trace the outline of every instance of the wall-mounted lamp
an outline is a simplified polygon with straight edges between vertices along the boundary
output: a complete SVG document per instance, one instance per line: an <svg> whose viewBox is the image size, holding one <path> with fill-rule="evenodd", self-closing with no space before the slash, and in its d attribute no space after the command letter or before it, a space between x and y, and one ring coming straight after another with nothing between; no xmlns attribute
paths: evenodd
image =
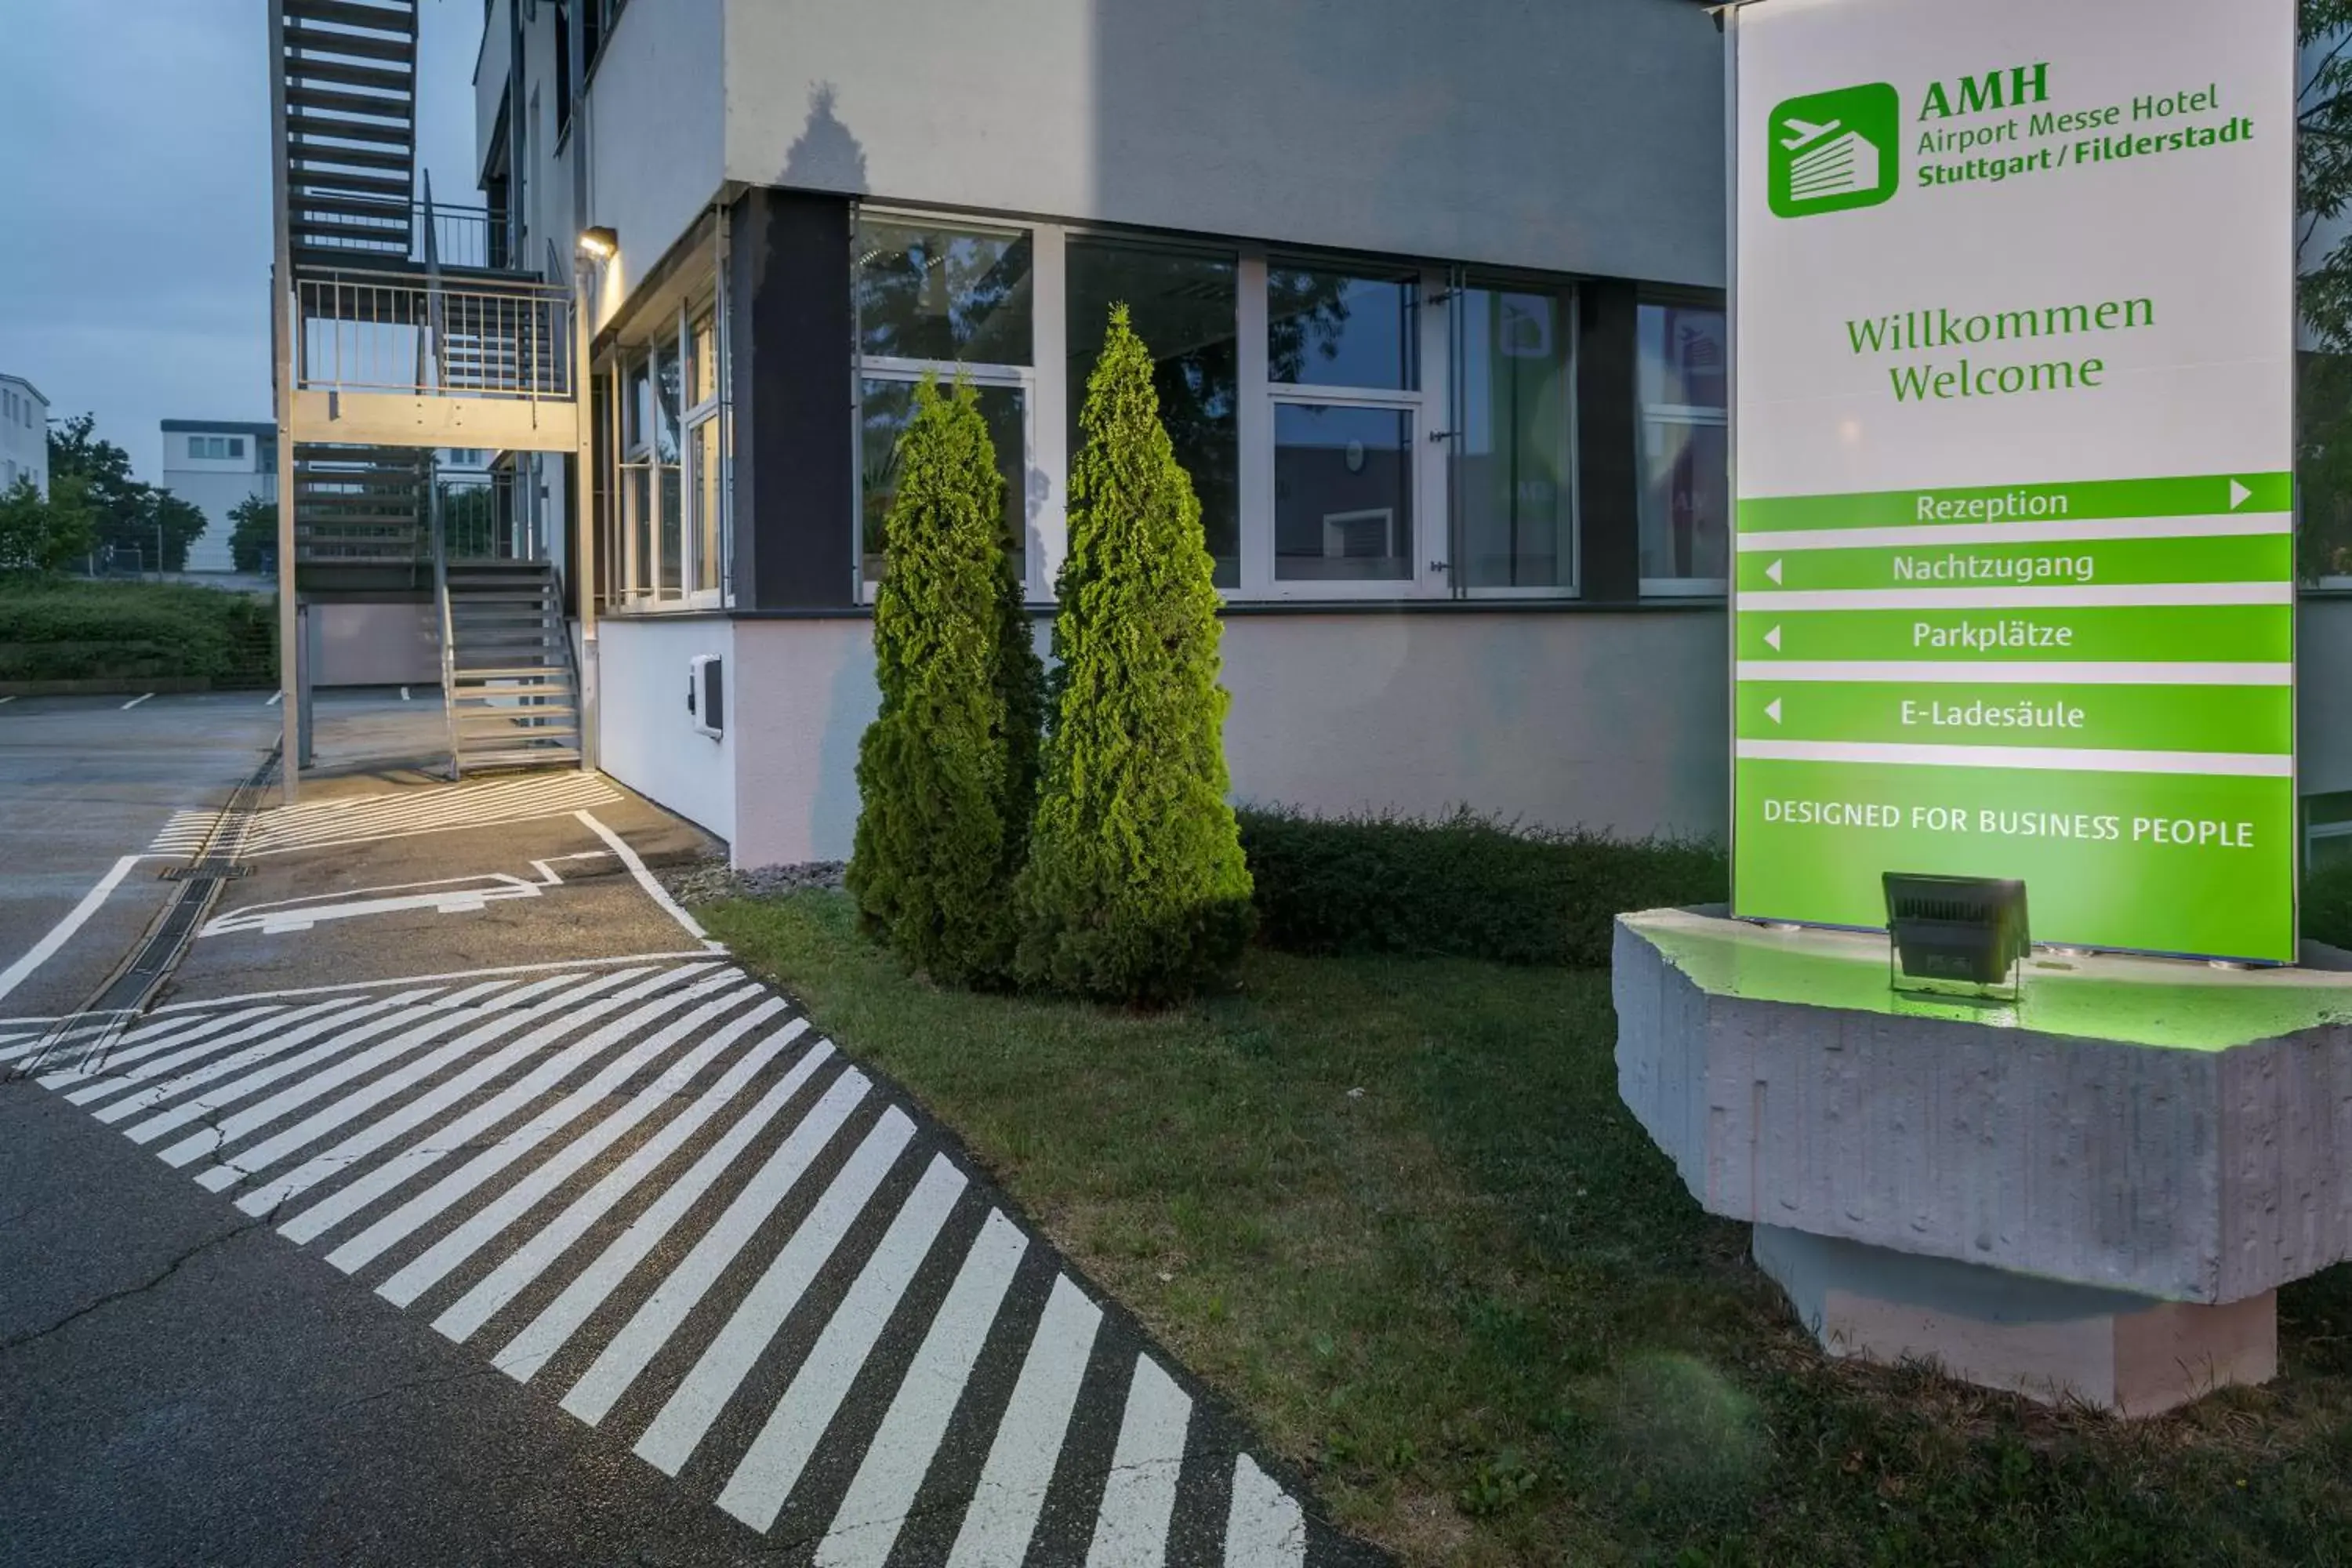
<svg viewBox="0 0 2352 1568"><path fill-rule="evenodd" d="M616 230L609 226L598 226L584 229L578 237L576 244L579 254L588 259L600 263L608 260L617 253L618 244Z"/></svg>

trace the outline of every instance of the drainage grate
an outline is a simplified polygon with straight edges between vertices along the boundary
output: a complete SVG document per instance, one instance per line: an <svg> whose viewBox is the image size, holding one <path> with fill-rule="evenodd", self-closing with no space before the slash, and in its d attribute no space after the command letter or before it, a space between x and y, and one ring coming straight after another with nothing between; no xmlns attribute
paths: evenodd
<svg viewBox="0 0 2352 1568"><path fill-rule="evenodd" d="M159 879L167 881L228 880L239 879L250 876L254 870L252 864L214 860L205 860L184 865L170 867L159 871Z"/></svg>

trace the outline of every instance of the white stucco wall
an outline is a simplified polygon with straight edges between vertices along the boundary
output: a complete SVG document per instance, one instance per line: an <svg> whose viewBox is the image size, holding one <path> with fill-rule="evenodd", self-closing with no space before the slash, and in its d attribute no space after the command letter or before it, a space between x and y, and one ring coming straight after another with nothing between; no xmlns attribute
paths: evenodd
<svg viewBox="0 0 2352 1568"><path fill-rule="evenodd" d="M1547 826L1608 828L1625 835L1724 831L1728 748L1723 618L1719 612L1633 615L1237 616L1225 621L1225 683L1234 698L1224 737L1235 798L1339 813L1370 806L1438 814L1458 804ZM734 861L743 867L848 857L858 811L854 772L858 741L877 708L869 622L845 618L740 621L737 626L730 698L753 717L732 731L737 760ZM614 651L605 650L609 752Z"/></svg>
<svg viewBox="0 0 2352 1568"><path fill-rule="evenodd" d="M1578 0L1570 5L1468 0L1436 8L1409 0L1003 0L943 6L933 0L726 0L725 172L733 181L866 193L886 198L1709 285L1724 281L1722 40L1691 0ZM625 178L609 141L600 144L599 193ZM677 11L680 0L651 0L620 32ZM678 101L667 111L698 126L703 105ZM651 140L685 133L646 126Z"/></svg>
<svg viewBox="0 0 2352 1568"><path fill-rule="evenodd" d="M440 675L437 615L430 603L359 603L328 601L312 604L310 614L317 617L318 661L312 679L317 685L325 687L418 685L438 689Z"/></svg>
<svg viewBox="0 0 2352 1568"><path fill-rule="evenodd" d="M722 617L683 619L607 617L598 622L596 760L603 772L725 840L737 838L737 752L743 726L738 715L753 713L750 727L762 730L773 722L736 679L734 626ZM686 707L690 658L704 653L724 658L728 712L721 740L698 733Z"/></svg>
<svg viewBox="0 0 2352 1568"><path fill-rule="evenodd" d="M620 240L620 253L604 267L596 310L601 323L718 195L725 174L721 0L632 0L617 22L588 90L589 209L578 224L613 226ZM575 125L568 155L580 156L579 126ZM552 89L541 89L551 117Z"/></svg>
<svg viewBox="0 0 2352 1568"><path fill-rule="evenodd" d="M2298 768L2300 791L2305 795L2352 792L2352 597L2305 598L2298 612Z"/></svg>
<svg viewBox="0 0 2352 1568"><path fill-rule="evenodd" d="M0 399L0 410L14 410L14 418L0 417L0 459L8 466L0 468L0 488L5 488L12 473L16 479L28 479L44 497L48 494L48 467L47 428L48 406L30 383L15 375L0 375L0 384L14 400Z"/></svg>
<svg viewBox="0 0 2352 1568"><path fill-rule="evenodd" d="M191 545L186 565L188 571L226 573L235 570L229 538L235 525L227 514L255 494L273 502L278 498L275 466L263 468L264 437L247 424L227 424L215 431L167 428L162 431L162 487L205 513L207 528ZM224 435L240 441L242 456L231 458L197 458L191 455L191 440Z"/></svg>

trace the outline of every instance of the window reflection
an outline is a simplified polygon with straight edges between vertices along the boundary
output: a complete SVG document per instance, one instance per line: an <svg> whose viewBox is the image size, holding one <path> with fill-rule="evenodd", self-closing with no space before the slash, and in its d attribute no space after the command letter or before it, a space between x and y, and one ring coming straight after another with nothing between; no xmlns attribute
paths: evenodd
<svg viewBox="0 0 2352 1568"><path fill-rule="evenodd" d="M1288 581L1342 582L1405 579L1412 575L1412 416L1403 409L1281 402L1275 408L1276 575Z"/></svg>
<svg viewBox="0 0 2352 1568"><path fill-rule="evenodd" d="M1268 270L1269 379L1278 383L1404 390L1419 385L1417 339L1419 292L1417 279L1407 275L1378 275L1276 266Z"/></svg>
<svg viewBox="0 0 2352 1568"><path fill-rule="evenodd" d="M1727 416L1728 359L1724 313L1717 308L1645 302L1639 310L1637 380L1643 406L1643 462L1640 525L1641 576L1654 590L1681 583L1706 589L1727 580L1730 504Z"/></svg>
<svg viewBox="0 0 2352 1568"><path fill-rule="evenodd" d="M1027 366L1032 362L1032 242L1027 233L961 228L877 217L859 219L856 231L856 303L861 350L868 357Z"/></svg>
<svg viewBox="0 0 2352 1568"><path fill-rule="evenodd" d="M907 379L866 378L861 382L860 446L862 512L860 521L862 579L868 584L880 583L885 568L886 520L898 490L899 441L913 416L918 382ZM1004 531L1016 579L1025 582L1026 496L1024 464L1024 403L1019 388L985 384L974 388L980 412L988 429L1003 484Z"/></svg>

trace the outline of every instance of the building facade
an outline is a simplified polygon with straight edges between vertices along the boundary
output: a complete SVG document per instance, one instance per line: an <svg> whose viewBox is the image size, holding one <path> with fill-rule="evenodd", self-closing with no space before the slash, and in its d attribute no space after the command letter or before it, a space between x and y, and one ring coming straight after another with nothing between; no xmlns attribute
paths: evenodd
<svg viewBox="0 0 2352 1568"><path fill-rule="evenodd" d="M0 490L13 488L19 480L28 482L44 497L47 496L49 473L47 426L48 401L28 380L0 372Z"/></svg>
<svg viewBox="0 0 2352 1568"><path fill-rule="evenodd" d="M236 570L231 549L232 510L253 496L273 504L278 500L277 427L271 423L167 419L161 422L163 450L162 487L204 511L207 527L190 547L185 569L192 573L229 573Z"/></svg>
<svg viewBox="0 0 2352 1568"><path fill-rule="evenodd" d="M1439 16L1395 0L1204 1L1018 0L984 7L883 0L849 7L807 0L491 0L475 87L484 188L526 257L593 233L576 272L591 334L587 437L575 462L537 458L542 496L583 475L581 644L598 765L730 841L739 865L845 857L857 812L853 760L875 704L869 618L897 437L923 375L969 377L994 435L1031 603L1049 613L1077 411L1110 304L1124 302L1157 363L1161 411L1197 491L1225 606L1226 746L1236 798L1318 811L1475 809L1533 823L1636 834L1723 834L1728 811L1723 39L1690 0L1591 0L1568 7L1466 0ZM2339 691L2305 685L2305 792L2352 792L2352 725ZM2352 603L2314 595L2304 615L2307 668L2352 646ZM723 659L728 721L715 735L687 705L690 660Z"/></svg>

